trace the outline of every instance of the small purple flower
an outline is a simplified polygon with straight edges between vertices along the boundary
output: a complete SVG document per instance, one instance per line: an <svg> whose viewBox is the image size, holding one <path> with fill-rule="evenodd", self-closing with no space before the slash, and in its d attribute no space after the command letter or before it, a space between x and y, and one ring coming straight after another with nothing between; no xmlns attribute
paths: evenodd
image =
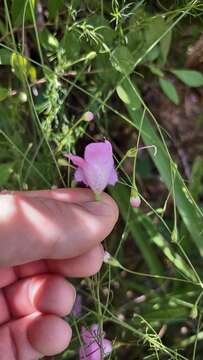
<svg viewBox="0 0 203 360"><path fill-rule="evenodd" d="M80 360L101 360L105 357L110 354L112 350L112 346L111 341L105 338L105 333L101 334L100 330L99 325L95 324L91 327L90 331L88 330L84 327L82 327L81 332L81 336L84 343L84 344L80 349Z"/></svg>
<svg viewBox="0 0 203 360"><path fill-rule="evenodd" d="M71 312L72 314L75 318L79 318L81 316L82 310L82 297L81 295L77 295L75 301L74 305L73 306L72 312Z"/></svg>
<svg viewBox="0 0 203 360"><path fill-rule="evenodd" d="M84 159L81 157L70 154L63 154L67 157L74 163L77 167L75 174L75 180L78 182L82 182L86 185L90 187L96 194L100 194L104 190L108 184L113 186L118 180L117 174L114 167L114 163L111 143L106 140L104 142L92 143L86 146L84 155Z"/></svg>
<svg viewBox="0 0 203 360"><path fill-rule="evenodd" d="M138 197L131 197L130 199L130 203L133 208L137 208L140 207L141 203L141 199L137 196Z"/></svg>

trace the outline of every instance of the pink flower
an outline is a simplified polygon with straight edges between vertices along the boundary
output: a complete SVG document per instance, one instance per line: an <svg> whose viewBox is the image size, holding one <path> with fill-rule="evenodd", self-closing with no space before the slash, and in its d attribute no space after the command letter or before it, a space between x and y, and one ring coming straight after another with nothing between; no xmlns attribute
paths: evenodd
<svg viewBox="0 0 203 360"><path fill-rule="evenodd" d="M131 197L130 199L130 203L133 208L138 208L141 204L141 200L138 196L136 197Z"/></svg>
<svg viewBox="0 0 203 360"><path fill-rule="evenodd" d="M84 343L84 344L80 349L80 360L101 360L109 354L110 354L112 350L112 346L111 341L105 338L105 333L101 334L100 330L99 325L95 324L91 327L90 331L88 330L84 327L82 327L81 334L82 339Z"/></svg>
<svg viewBox="0 0 203 360"><path fill-rule="evenodd" d="M111 143L106 140L104 142L92 143L86 146L84 155L84 159L81 157L70 154L65 154L77 167L75 174L75 180L78 182L82 182L86 185L90 187L95 193L99 194L105 189L107 185L115 185L118 179L116 171L114 167L114 163Z"/></svg>

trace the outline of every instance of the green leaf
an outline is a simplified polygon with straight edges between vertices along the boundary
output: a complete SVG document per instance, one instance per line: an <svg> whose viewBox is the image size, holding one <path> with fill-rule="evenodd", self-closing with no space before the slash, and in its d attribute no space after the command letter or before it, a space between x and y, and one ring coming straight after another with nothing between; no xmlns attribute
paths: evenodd
<svg viewBox="0 0 203 360"><path fill-rule="evenodd" d="M46 29L41 32L40 33L39 35L42 46L47 50L52 51L56 51L59 45L58 41L55 36L54 36Z"/></svg>
<svg viewBox="0 0 203 360"><path fill-rule="evenodd" d="M128 104L130 103L130 99L128 95L121 85L119 85L116 87L116 91L119 97L124 103Z"/></svg>
<svg viewBox="0 0 203 360"><path fill-rule="evenodd" d="M48 5L49 17L51 18L55 18L58 14L58 13L62 8L64 4L64 0L48 0Z"/></svg>
<svg viewBox="0 0 203 360"><path fill-rule="evenodd" d="M161 63L163 66L166 62L168 54L170 49L172 38L172 30L170 30L160 42L161 57L160 61L161 59Z"/></svg>
<svg viewBox="0 0 203 360"><path fill-rule="evenodd" d="M164 33L168 27L167 23L166 22L163 17L162 15L151 18L149 22L147 22L145 29L145 40L147 44L147 46L151 46L157 39L160 35Z"/></svg>
<svg viewBox="0 0 203 360"><path fill-rule="evenodd" d="M190 176L190 181L189 188L196 202L198 199L201 195L203 192L203 157L201 156L197 156L194 161L193 163L191 177Z"/></svg>
<svg viewBox="0 0 203 360"><path fill-rule="evenodd" d="M190 70L181 69L177 70L171 70L172 73L180 80L187 85L191 87L198 87L203 86L203 74L197 71L193 70Z"/></svg>
<svg viewBox="0 0 203 360"><path fill-rule="evenodd" d="M27 21L32 20L32 15L31 11L30 4L29 0L13 0L12 5L11 11L13 22L16 26L22 25L23 18L24 12L25 11L25 19ZM34 8L36 4L36 0L31 0L32 5ZM26 7L26 11L25 9L25 5Z"/></svg>
<svg viewBox="0 0 203 360"><path fill-rule="evenodd" d="M153 47L148 54L146 54L144 62L152 62L154 61L159 57L160 53L160 49L159 49L158 45L154 47Z"/></svg>
<svg viewBox="0 0 203 360"><path fill-rule="evenodd" d="M65 53L67 60L71 62L77 59L78 59L80 53L81 45L77 35L74 31L70 31L66 30L64 35L60 43L60 45L65 51Z"/></svg>
<svg viewBox="0 0 203 360"><path fill-rule="evenodd" d="M105 53L103 53L98 56L97 55L95 62L95 67L97 71L98 69L98 73L95 74L95 78L101 82L103 85L105 82L105 85L109 83L115 85L118 80L121 76L121 74L113 68L109 58L109 54Z"/></svg>
<svg viewBox="0 0 203 360"><path fill-rule="evenodd" d="M0 65L10 65L11 63L11 58L12 52L6 49L0 49Z"/></svg>
<svg viewBox="0 0 203 360"><path fill-rule="evenodd" d="M8 180L10 176L13 171L13 163L7 163L5 164L0 164L0 186L4 186L6 185Z"/></svg>
<svg viewBox="0 0 203 360"><path fill-rule="evenodd" d="M146 50L150 48L165 31L167 30L168 26L166 22L162 16L157 16L153 18L151 18L149 22L148 21L144 30L145 38L145 44ZM160 51L160 46L158 43L145 57L145 61L153 61L159 58L161 50Z"/></svg>
<svg viewBox="0 0 203 360"><path fill-rule="evenodd" d="M123 87L122 84L119 84L116 88L117 93L119 97L124 103L129 105L130 103L134 110L135 110L141 107L141 103L139 98L135 93L132 88L130 89L129 87L129 92L127 93ZM139 90L136 88L138 94L139 94Z"/></svg>
<svg viewBox="0 0 203 360"><path fill-rule="evenodd" d="M161 71L163 70L161 70L157 67L152 64L148 66L150 70L153 74L157 76L162 77L164 76L164 73Z"/></svg>
<svg viewBox="0 0 203 360"><path fill-rule="evenodd" d="M0 87L0 101L2 101L8 97L10 92L9 89L2 87Z"/></svg>
<svg viewBox="0 0 203 360"><path fill-rule="evenodd" d="M6 24L1 20L0 21L0 34L3 35L7 32Z"/></svg>
<svg viewBox="0 0 203 360"><path fill-rule="evenodd" d="M174 104L178 105L180 101L179 98L178 94L175 87L174 86L171 81L170 81L166 79L161 79L160 77L159 82L160 86L164 93Z"/></svg>
<svg viewBox="0 0 203 360"><path fill-rule="evenodd" d="M116 70L124 74L128 74L132 72L134 65L134 60L132 55L128 48L124 46L120 46L116 48L111 55L111 59L112 65Z"/></svg>

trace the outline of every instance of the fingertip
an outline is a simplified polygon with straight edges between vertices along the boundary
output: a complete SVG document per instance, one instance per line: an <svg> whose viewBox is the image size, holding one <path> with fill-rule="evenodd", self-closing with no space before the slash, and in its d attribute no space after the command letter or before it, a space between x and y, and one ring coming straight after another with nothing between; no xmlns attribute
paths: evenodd
<svg viewBox="0 0 203 360"><path fill-rule="evenodd" d="M82 271L83 271L82 277L87 277L92 276L98 273L100 270L103 264L104 252L103 246L101 244L97 247L92 249L86 254L81 255L80 259L75 259L75 266ZM82 268L80 268L79 264L82 264Z"/></svg>
<svg viewBox="0 0 203 360"><path fill-rule="evenodd" d="M59 275L41 275L33 278L32 285L30 286L31 290L32 303L37 310L43 313L55 314L59 316L64 316L68 315L71 311L75 301L76 293L75 289L72 284Z"/></svg>
<svg viewBox="0 0 203 360"><path fill-rule="evenodd" d="M115 200L108 194L104 192L102 194L102 200L105 204L106 202L110 207L112 211L113 217L115 224L118 220L119 214L119 209L117 204Z"/></svg>
<svg viewBox="0 0 203 360"><path fill-rule="evenodd" d="M119 214L119 210L117 204L113 199L111 196L106 193L102 193L101 196L101 200L99 201L88 201L82 204L87 210L95 215L107 217L111 219L113 226L114 226L118 219Z"/></svg>
<svg viewBox="0 0 203 360"><path fill-rule="evenodd" d="M95 275L100 270L103 263L104 254L104 250L102 245L100 244L87 252L77 257L71 259L57 260L47 260L47 264L49 271L63 275L69 277L87 277Z"/></svg>
<svg viewBox="0 0 203 360"><path fill-rule="evenodd" d="M27 333L29 341L33 348L37 351L45 356L52 356L60 353L66 349L70 342L72 335L72 331L69 325L65 321L58 317L54 315L41 315L32 321L28 328Z"/></svg>
<svg viewBox="0 0 203 360"><path fill-rule="evenodd" d="M114 200L110 196L106 194L102 194L102 198L101 201L93 201L87 202L82 204L82 208L86 210L88 214L92 216L92 221L89 217L88 226L89 234L96 244L102 241L110 234L114 227L118 219L119 212L118 207Z"/></svg>

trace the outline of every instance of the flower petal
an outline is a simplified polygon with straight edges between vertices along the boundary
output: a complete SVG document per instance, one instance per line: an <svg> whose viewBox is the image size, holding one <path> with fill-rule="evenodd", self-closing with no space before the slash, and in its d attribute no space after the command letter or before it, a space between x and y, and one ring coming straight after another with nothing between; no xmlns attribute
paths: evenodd
<svg viewBox="0 0 203 360"><path fill-rule="evenodd" d="M89 144L86 148L84 158L85 156L85 165L83 168L86 180L88 184L94 192L101 193L105 188L108 184L109 179L113 169L114 163L112 155L112 147L109 141L101 142Z"/></svg>
<svg viewBox="0 0 203 360"><path fill-rule="evenodd" d="M101 360L101 353L100 348L96 341L94 341L88 345L82 346L80 349L80 360Z"/></svg>
<svg viewBox="0 0 203 360"><path fill-rule="evenodd" d="M79 167L83 167L85 162L83 158L82 157L70 154L64 154L64 156L71 160L75 165Z"/></svg>
<svg viewBox="0 0 203 360"><path fill-rule="evenodd" d="M104 357L111 353L112 351L112 346L111 341L107 339L103 339L102 343L103 351L103 355Z"/></svg>
<svg viewBox="0 0 203 360"><path fill-rule="evenodd" d="M84 342L84 343L88 345L93 339L91 332L84 327L82 327L81 330L81 336Z"/></svg>
<svg viewBox="0 0 203 360"><path fill-rule="evenodd" d="M99 334L100 330L100 328L98 324L93 324L91 327L91 332L94 338L96 335L96 338Z"/></svg>
<svg viewBox="0 0 203 360"><path fill-rule="evenodd" d="M85 176L82 168L78 167L75 172L74 177L76 182L82 182L86 185L88 186L88 184L85 178Z"/></svg>
<svg viewBox="0 0 203 360"><path fill-rule="evenodd" d="M86 146L84 157L85 160L90 163L100 164L109 163L113 165L112 151L112 147L110 142L106 140L105 141L105 142L92 143Z"/></svg>
<svg viewBox="0 0 203 360"><path fill-rule="evenodd" d="M80 353L79 351L80 359L81 360L100 360L107 356L107 355L111 353L112 349L112 345L110 340L104 338L104 332L101 336L100 332L100 328L98 324L93 324L90 331L88 330L84 327L82 327L81 331L81 335L85 345L80 348Z"/></svg>
<svg viewBox="0 0 203 360"><path fill-rule="evenodd" d="M86 180L91 189L96 193L101 193L105 188L108 184L108 181L112 167L110 169L109 166L98 166L95 164L90 163L92 164L86 162L86 164L83 169Z"/></svg>
<svg viewBox="0 0 203 360"><path fill-rule="evenodd" d="M84 159L78 156L70 154L64 155L69 158L78 168L75 173L75 179L77 182L81 181L92 189L96 193L101 193L105 188L109 184L114 185L117 180L117 176L116 172L114 168L114 163L112 151L112 147L110 142L106 140L105 142L92 143L86 146L85 150Z"/></svg>
<svg viewBox="0 0 203 360"><path fill-rule="evenodd" d="M109 178L108 180L108 184L111 185L115 185L118 180L118 178L116 170L113 168Z"/></svg>

